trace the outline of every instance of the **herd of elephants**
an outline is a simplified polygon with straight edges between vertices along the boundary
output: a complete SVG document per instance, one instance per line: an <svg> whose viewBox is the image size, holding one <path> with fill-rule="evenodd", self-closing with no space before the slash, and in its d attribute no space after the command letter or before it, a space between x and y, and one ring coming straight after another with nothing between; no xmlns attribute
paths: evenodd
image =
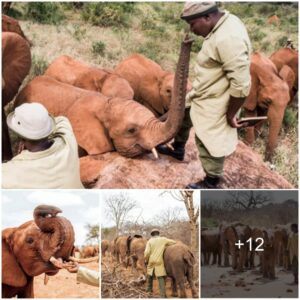
<svg viewBox="0 0 300 300"><path fill-rule="evenodd" d="M78 143L81 149L81 155L92 155L115 151L126 157L135 157L146 151L152 151L156 157L156 146L168 142L173 138L181 124L184 112L186 91L192 87L188 79L188 74L191 42L183 43L178 63L176 74L164 70L155 62L140 54L132 54L119 63L113 71L94 67L65 55L60 56L51 63L43 75L35 77L19 92L19 89L24 79L28 74L31 66L31 43L24 34L17 20L2 14L2 113L5 117L4 106L15 98L14 107L26 102L41 102L53 116L63 115L68 117L71 123ZM265 160L271 160L282 124L285 110L292 101L298 90L298 52L290 48L281 48L268 57L259 52L253 52L251 60L252 88L243 108L246 116L268 115L269 135L266 150ZM12 154L8 131L6 124L3 119L2 126L2 154L4 160L10 159ZM255 137L255 127L248 127L246 131L246 140L248 144L253 144Z"/></svg>
<svg viewBox="0 0 300 300"><path fill-rule="evenodd" d="M38 102L44 105L52 116L66 116L71 122L79 148L80 156L91 156L114 151L125 157L133 158L147 152L152 152L155 158L158 158L156 147L170 142L179 130L184 116L186 92L192 88L188 76L192 39L184 39L181 46L176 72L166 71L157 63L141 54L132 54L119 62L113 70L100 69L66 55L61 55L49 64L43 75L36 76L24 86L24 81L28 75L32 65L31 48L35 43L27 38L17 20L2 13L2 162L12 159L14 151L5 117L8 103L14 108L24 103ZM145 285L147 272L144 255L147 242L146 235L122 235L110 240L102 239L100 245L89 245L81 249L75 247L75 233L71 221L60 215L62 211L58 207L47 205L38 205L33 212L33 219L12 228L7 228L2 231L2 298L34 298L34 277L44 273L48 276L56 275L66 262L72 261L80 264L102 259L129 271L137 276L137 282ZM200 291L198 273L201 268L210 266L227 267L232 271L240 273L257 268L264 279L275 280L278 266L290 272L292 263L286 250L290 233L290 224L278 225L268 229L252 227L240 222L228 223L223 222L214 228L201 228L199 253L195 254L189 246L180 241L164 250L163 259L167 275L171 280L172 297L186 298L189 293L194 298L199 298ZM266 145L265 160L271 161L277 144L286 108L293 103L298 91L298 51L287 46L277 50L269 57L260 52L254 52L251 57L251 91L243 106L245 117L268 116L269 133ZM247 127L245 137L247 144L252 145L263 123L259 123L254 127ZM238 241L245 243L250 239L254 240L251 251L246 247L237 248ZM261 245L258 241L263 241L265 251L256 251Z"/></svg>

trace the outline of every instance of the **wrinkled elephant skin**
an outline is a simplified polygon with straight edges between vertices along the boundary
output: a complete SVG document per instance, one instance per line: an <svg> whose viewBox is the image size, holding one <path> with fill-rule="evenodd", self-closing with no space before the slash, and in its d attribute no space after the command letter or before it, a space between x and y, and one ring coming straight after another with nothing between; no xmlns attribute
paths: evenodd
<svg viewBox="0 0 300 300"><path fill-rule="evenodd" d="M60 209L52 206L41 205L36 208L34 212L34 221L29 221L18 227L14 228L8 228L2 231L2 297L6 298L18 296L20 298L34 298L33 283L34 277L44 273L48 275L54 275L59 271L50 261L51 257L60 258L66 261L73 252L74 244L74 232L71 223L63 217L55 216L62 211Z"/></svg>
<svg viewBox="0 0 300 300"><path fill-rule="evenodd" d="M250 93L243 106L245 110L245 116L248 117L264 115L268 115L269 129L269 135L265 155L266 160L271 161L275 148L276 148L278 136L280 131L286 107L290 100L290 98L288 82L290 82L290 77L295 77L292 69L287 66L283 67L279 73L278 72L276 67L271 60L260 53L256 52L252 55L250 68L252 81ZM246 132L246 142L251 145L255 139L255 127L247 127ZM261 124L257 124L256 129L259 131Z"/></svg>
<svg viewBox="0 0 300 300"><path fill-rule="evenodd" d="M72 85L80 88L99 92L106 96L111 97L118 97L128 99L132 99L134 93L128 82L124 79L118 75L112 73L112 72L89 66L82 62L78 61L74 59L69 56L63 55L54 60L47 69L44 74L53 78L58 81Z"/></svg>

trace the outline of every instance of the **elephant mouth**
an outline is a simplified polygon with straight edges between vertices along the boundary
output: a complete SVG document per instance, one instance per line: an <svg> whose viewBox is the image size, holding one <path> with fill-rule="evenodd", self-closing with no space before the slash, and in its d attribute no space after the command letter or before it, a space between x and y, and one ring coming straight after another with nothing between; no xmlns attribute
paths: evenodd
<svg viewBox="0 0 300 300"><path fill-rule="evenodd" d="M141 145L137 144L136 144L129 147L122 147L114 145L120 155L121 155L128 158L138 157L137 156L141 155L146 152L152 152L155 159L159 159L157 151L155 148L151 149L151 151L142 147Z"/></svg>

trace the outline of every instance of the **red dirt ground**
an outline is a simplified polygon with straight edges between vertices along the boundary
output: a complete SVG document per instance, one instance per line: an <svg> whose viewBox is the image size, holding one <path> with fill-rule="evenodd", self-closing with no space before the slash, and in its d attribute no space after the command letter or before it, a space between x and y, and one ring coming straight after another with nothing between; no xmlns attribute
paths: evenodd
<svg viewBox="0 0 300 300"><path fill-rule="evenodd" d="M120 156L117 152L113 152L95 156L88 156L81 159L81 178L86 187L103 188L121 188L141 189L152 188L161 189L165 188L172 189L184 188L189 183L198 181L204 177L204 172L202 168L194 141L194 135L192 132L186 147L186 153L184 161L180 162L168 156L160 155L160 159L155 161L152 154L149 153L137 158L131 159ZM224 179L220 187L225 188L274 189L280 188L285 189L294 188L287 180L277 173L271 170L263 161L262 157L240 141L234 154L226 158L224 172Z"/></svg>
<svg viewBox="0 0 300 300"><path fill-rule="evenodd" d="M99 288L85 284L77 282L75 273L70 273L66 270L62 269L54 276L50 276L47 285L44 285L44 275L37 276L34 280L34 284L35 298L99 298ZM99 265L96 261L91 263L88 263L81 265L90 269L99 271Z"/></svg>

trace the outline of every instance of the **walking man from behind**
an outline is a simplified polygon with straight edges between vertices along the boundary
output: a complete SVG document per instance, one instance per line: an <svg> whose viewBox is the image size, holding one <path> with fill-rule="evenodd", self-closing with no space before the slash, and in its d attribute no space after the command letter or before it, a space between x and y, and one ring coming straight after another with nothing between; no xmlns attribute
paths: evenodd
<svg viewBox="0 0 300 300"><path fill-rule="evenodd" d="M158 229L153 229L151 232L151 237L147 243L144 254L145 260L147 267L147 292L153 293L153 282L154 276L158 279L160 294L161 298L166 298L165 281L166 272L164 264L163 256L165 248L171 245L176 244L176 241L164 237L160 237L160 233Z"/></svg>

